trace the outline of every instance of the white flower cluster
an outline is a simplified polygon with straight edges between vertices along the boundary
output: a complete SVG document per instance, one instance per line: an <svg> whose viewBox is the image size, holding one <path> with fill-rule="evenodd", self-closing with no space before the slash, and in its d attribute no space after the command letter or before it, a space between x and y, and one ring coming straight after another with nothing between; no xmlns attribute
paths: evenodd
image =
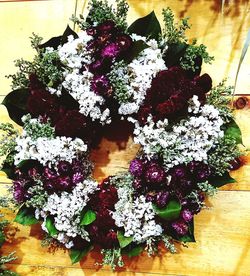
<svg viewBox="0 0 250 276"><path fill-rule="evenodd" d="M75 158L81 155L87 151L87 146L82 140L78 138L74 139L67 137L60 137L52 138L40 137L35 140L28 136L24 134L16 139L17 144L15 148L16 152L14 159L15 165L18 165L21 161L30 159L39 161L42 165L51 167L53 165L58 163L58 161L66 161L71 162Z"/></svg>
<svg viewBox="0 0 250 276"><path fill-rule="evenodd" d="M207 154L217 140L225 135L221 129L223 121L219 115L219 111L212 105L207 105L201 106L197 96L195 95L190 102L189 109L190 116L185 120L181 120L179 124L175 125L172 129L169 130L168 120L160 121L156 123L153 122L152 117L149 117L146 125L141 127L138 122L134 121L135 125L134 135L135 134L134 142L142 146L145 153L149 158L159 153L163 155L165 168L170 168L176 165L189 162L192 160L207 162Z"/></svg>
<svg viewBox="0 0 250 276"><path fill-rule="evenodd" d="M123 71L118 69L117 75L127 83L128 94L131 95L132 99L130 102L121 104L118 111L122 115L126 115L138 112L139 109L143 102L144 101L147 89L150 88L152 79L155 77L158 72L167 69L167 68L163 59L161 51L158 47L157 41L153 39L146 41L147 38L133 34L131 36L134 41L143 40L149 47L143 50L137 58L127 65L126 70L127 75L124 75Z"/></svg>
<svg viewBox="0 0 250 276"><path fill-rule="evenodd" d="M133 236L133 241L139 243L145 242L148 238L153 237L160 236L163 230L161 226L155 222L155 213L152 206L152 202L146 202L146 198L142 195L131 202L130 198L130 194L126 188L119 188L118 193L119 201L115 205L115 211L111 213L113 218L118 227L123 227L125 232L124 231L124 236L128 237Z"/></svg>
<svg viewBox="0 0 250 276"><path fill-rule="evenodd" d="M55 193L49 196L46 205L41 209L36 209L36 216L38 220L41 216L44 220L42 226L44 231L48 232L46 225L46 217L51 215L54 219L54 227L60 232L54 237L61 243L65 244L66 248L70 248L74 245L71 239L79 235L85 240L89 241L88 233L83 226L80 226L80 216L81 212L86 205L89 200L89 196L95 192L98 188L98 182L88 179L83 181L83 183L78 183L71 193L63 192L59 195Z"/></svg>
<svg viewBox="0 0 250 276"><path fill-rule="evenodd" d="M98 120L103 124L110 123L110 110L107 108L102 108L105 102L104 98L102 96L98 95L91 90L91 81L93 78L93 74L87 70L87 66L93 61L90 54L91 54L90 50L87 50L86 46L88 41L89 41L93 38L83 31L78 34L80 38L74 39L72 35L68 37L68 41L69 42L58 48L58 53L61 60L68 68L64 74L64 80L62 85L79 104L80 105L79 112L86 116L90 116L93 121ZM84 70L80 69L84 66Z"/></svg>

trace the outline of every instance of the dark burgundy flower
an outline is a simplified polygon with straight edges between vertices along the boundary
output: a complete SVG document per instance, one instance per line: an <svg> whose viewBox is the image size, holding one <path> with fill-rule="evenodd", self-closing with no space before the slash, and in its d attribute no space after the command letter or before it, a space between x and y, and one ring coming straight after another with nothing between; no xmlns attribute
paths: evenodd
<svg viewBox="0 0 250 276"><path fill-rule="evenodd" d="M71 164L69 162L65 161L59 161L58 165L57 166L57 167L59 174L64 175L66 175L70 173L71 169Z"/></svg>
<svg viewBox="0 0 250 276"><path fill-rule="evenodd" d="M87 28L86 31L87 35L92 36L96 35L97 30L95 29L97 28L90 26L92 27Z"/></svg>
<svg viewBox="0 0 250 276"><path fill-rule="evenodd" d="M100 201L98 203L100 204L101 208L106 208L110 210L114 210L114 206L115 204L118 200L118 196L116 187L115 187L111 185L107 187L104 188L106 189L101 189L98 196Z"/></svg>
<svg viewBox="0 0 250 276"><path fill-rule="evenodd" d="M57 175L56 171L47 167L44 168L43 176L47 179L49 180L54 179L58 176Z"/></svg>
<svg viewBox="0 0 250 276"><path fill-rule="evenodd" d="M67 191L71 189L73 185L71 178L68 176L61 176L57 178L55 182L55 188L60 191Z"/></svg>
<svg viewBox="0 0 250 276"><path fill-rule="evenodd" d="M84 238L83 240L80 236L76 236L76 237L72 239L74 245L73 248L77 250L81 250L89 246L89 242L87 242Z"/></svg>
<svg viewBox="0 0 250 276"><path fill-rule="evenodd" d="M78 137L84 139L89 139L89 135L91 135L90 129L88 129L89 126L87 118L76 110L70 110L56 123L55 128L56 134L59 136L73 137L72 138Z"/></svg>
<svg viewBox="0 0 250 276"><path fill-rule="evenodd" d="M30 91L32 91L40 89L44 87L44 86L41 81L40 81L35 73L31 73L29 76L29 87Z"/></svg>
<svg viewBox="0 0 250 276"><path fill-rule="evenodd" d="M166 178L166 174L163 168L161 167L156 163L152 162L148 167L145 173L145 178L148 183L156 183L158 184L163 182Z"/></svg>
<svg viewBox="0 0 250 276"><path fill-rule="evenodd" d="M186 167L183 165L177 165L179 166L175 166L170 172L171 176L175 179L181 179L185 177L186 177L187 173Z"/></svg>
<svg viewBox="0 0 250 276"><path fill-rule="evenodd" d="M195 81L196 85L200 86L203 90L206 93L210 91L212 87L212 81L211 77L207 74L202 74L204 75L195 78Z"/></svg>
<svg viewBox="0 0 250 276"><path fill-rule="evenodd" d="M95 93L103 96L107 96L108 97L112 95L112 88L110 84L109 80L106 76L102 75L95 75L91 83L91 88Z"/></svg>
<svg viewBox="0 0 250 276"><path fill-rule="evenodd" d="M166 206L169 200L170 196L169 192L165 191L161 191L157 193L156 198L156 203L159 208L162 208Z"/></svg>
<svg viewBox="0 0 250 276"><path fill-rule="evenodd" d="M193 178L196 178L196 180L202 182L202 181L206 181L209 177L211 175L211 171L210 167L206 164L202 162L198 161L192 161L187 165L190 171L193 175Z"/></svg>
<svg viewBox="0 0 250 276"><path fill-rule="evenodd" d="M23 203L25 201L26 195L26 190L24 186L25 186L26 181L24 180L15 180L13 183L13 196L15 200L19 203Z"/></svg>
<svg viewBox="0 0 250 276"><path fill-rule="evenodd" d="M134 189L138 191L139 191L143 188L143 184L142 179L138 178L135 178L132 184Z"/></svg>
<svg viewBox="0 0 250 276"><path fill-rule="evenodd" d="M132 44L132 40L130 36L125 34L121 35L119 35L116 39L116 41L122 51L126 51L130 48Z"/></svg>
<svg viewBox="0 0 250 276"><path fill-rule="evenodd" d="M146 201L148 202L152 202L153 204L156 200L156 194L154 194L148 193L146 196Z"/></svg>
<svg viewBox="0 0 250 276"><path fill-rule="evenodd" d="M176 231L177 234L183 236L187 234L188 232L188 226L185 222L184 220L180 219L179 220L174 222L171 224L172 228Z"/></svg>
<svg viewBox="0 0 250 276"><path fill-rule="evenodd" d="M240 168L243 164L242 160L239 158L235 158L234 160L230 161L229 169L232 170L236 170Z"/></svg>
<svg viewBox="0 0 250 276"><path fill-rule="evenodd" d="M138 120L141 124L145 125L143 124L146 124L148 118L151 113L152 109L151 107L141 107L138 112L137 115Z"/></svg>
<svg viewBox="0 0 250 276"><path fill-rule="evenodd" d="M193 215L191 211L187 209L184 209L183 211L182 209L181 216L184 220L185 222L189 222L193 219Z"/></svg>
<svg viewBox="0 0 250 276"><path fill-rule="evenodd" d="M101 52L101 56L104 58L112 59L118 57L119 54L121 50L118 44L116 43L111 43L109 44L103 48Z"/></svg>
<svg viewBox="0 0 250 276"><path fill-rule="evenodd" d="M110 33L113 33L116 29L115 22L111 20L106 20L106 21L102 23L97 27L99 35Z"/></svg>
<svg viewBox="0 0 250 276"><path fill-rule="evenodd" d="M142 160L135 158L137 159L133 159L130 163L130 165L129 170L131 174L137 177L141 176L143 174L144 166L143 162Z"/></svg>
<svg viewBox="0 0 250 276"><path fill-rule="evenodd" d="M83 174L79 172L77 172L73 174L72 177L72 181L75 186L76 184L82 182L85 178Z"/></svg>

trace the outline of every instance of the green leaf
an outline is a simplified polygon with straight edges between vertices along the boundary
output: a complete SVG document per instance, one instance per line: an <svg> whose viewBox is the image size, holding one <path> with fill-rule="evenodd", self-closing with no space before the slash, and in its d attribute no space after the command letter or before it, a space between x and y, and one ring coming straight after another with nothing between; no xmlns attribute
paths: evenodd
<svg viewBox="0 0 250 276"><path fill-rule="evenodd" d="M117 237L121 248L123 248L130 244L133 240L133 237L125 237L123 233L120 231L118 231Z"/></svg>
<svg viewBox="0 0 250 276"><path fill-rule="evenodd" d="M180 64L180 60L182 56L183 57L188 46L188 44L180 42L181 43L176 43L169 45L167 50L164 56L164 59L168 68L169 67L175 66Z"/></svg>
<svg viewBox="0 0 250 276"><path fill-rule="evenodd" d="M93 248L92 245L90 245L85 248L80 250L72 249L69 251L69 255L72 262L72 264L74 264L80 261L83 257L87 255L89 251Z"/></svg>
<svg viewBox="0 0 250 276"><path fill-rule="evenodd" d="M27 160L22 160L21 162L17 164L17 168L18 168L23 171L27 171L32 168L37 167L41 167L41 165L37 160L29 159L25 159Z"/></svg>
<svg viewBox="0 0 250 276"><path fill-rule="evenodd" d="M5 105L8 111L10 118L15 122L20 125L23 125L23 122L21 120L22 116L26 114L27 114L26 108L26 104L28 99L29 93L28 89L22 88L23 89L18 89L11 92L5 97L2 103L4 105Z"/></svg>
<svg viewBox="0 0 250 276"><path fill-rule="evenodd" d="M132 46L128 53L124 58L124 60L128 63L132 62L132 60L136 58L143 50L149 47L144 41L140 40L133 42Z"/></svg>
<svg viewBox="0 0 250 276"><path fill-rule="evenodd" d="M218 176L210 177L208 181L211 185L218 188L226 184L233 183L237 182L236 181L235 179L230 176L229 172L227 172L222 176Z"/></svg>
<svg viewBox="0 0 250 276"><path fill-rule="evenodd" d="M181 209L181 205L180 202L173 200L171 200L164 208L160 208L155 205L153 205L154 210L158 216L166 220L173 220L178 218L180 214Z"/></svg>
<svg viewBox="0 0 250 276"><path fill-rule="evenodd" d="M3 162L1 169L1 171L2 171L6 174L9 179L14 179L15 177L15 169L16 169L13 163L11 166L9 163Z"/></svg>
<svg viewBox="0 0 250 276"><path fill-rule="evenodd" d="M123 254L131 258L132 257L134 257L140 255L141 253L144 249L145 248L141 245L136 245L134 246L128 246L128 248L124 248L122 251L122 255Z"/></svg>
<svg viewBox="0 0 250 276"><path fill-rule="evenodd" d="M128 31L130 34L135 33L135 34L151 38L152 39L158 39L160 34L161 34L161 28L158 20L153 10L151 13L144 17L138 19L133 23L132 23L128 29Z"/></svg>
<svg viewBox="0 0 250 276"><path fill-rule="evenodd" d="M5 241L5 237L4 232L1 231L0 234L0 248L2 246Z"/></svg>
<svg viewBox="0 0 250 276"><path fill-rule="evenodd" d="M78 36L67 24L67 27L62 36L53 37L46 42L40 45L39 46L40 49L43 49L47 47L51 47L55 49L57 49L59 45L62 45L66 43L69 35L73 35L74 38L77 38Z"/></svg>
<svg viewBox="0 0 250 276"><path fill-rule="evenodd" d="M34 213L35 210L32 208L27 208L26 206L22 206L19 210L16 216L14 221L19 223L23 225L32 225L38 223L38 220L35 218Z"/></svg>
<svg viewBox="0 0 250 276"><path fill-rule="evenodd" d="M237 144L241 144L243 143L242 140L242 134L240 129L236 122L233 119L231 122L225 125L225 129L224 133L225 137L232 138L236 141Z"/></svg>
<svg viewBox="0 0 250 276"><path fill-rule="evenodd" d="M187 234L183 236L180 236L178 239L178 240L186 243L187 242L195 242L194 231L194 224L193 220L189 223L188 230L189 230Z"/></svg>
<svg viewBox="0 0 250 276"><path fill-rule="evenodd" d="M52 237L58 234L58 231L54 225L54 219L51 217L49 216L46 218L45 225L49 233Z"/></svg>
<svg viewBox="0 0 250 276"><path fill-rule="evenodd" d="M91 224L92 222L96 220L96 216L95 212L91 210L86 210L88 211L83 211L81 215L80 225L82 226Z"/></svg>

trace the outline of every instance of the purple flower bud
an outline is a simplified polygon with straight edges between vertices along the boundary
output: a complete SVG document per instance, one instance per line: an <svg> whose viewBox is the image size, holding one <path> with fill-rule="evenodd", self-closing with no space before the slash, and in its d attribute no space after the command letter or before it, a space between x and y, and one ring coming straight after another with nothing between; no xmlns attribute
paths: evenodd
<svg viewBox="0 0 250 276"><path fill-rule="evenodd" d="M132 184L135 190L139 190L142 189L143 186L142 181L140 178L135 178Z"/></svg>
<svg viewBox="0 0 250 276"><path fill-rule="evenodd" d="M111 43L109 44L103 48L101 52L101 56L104 58L108 58L112 59L117 57L118 56L120 52L120 48L118 44L116 43Z"/></svg>
<svg viewBox="0 0 250 276"><path fill-rule="evenodd" d="M154 203L156 199L156 195L154 194L150 194L149 192L146 196L146 200L147 202L151 202Z"/></svg>
<svg viewBox="0 0 250 276"><path fill-rule="evenodd" d="M44 172L43 174L46 179L55 179L57 176L56 172L53 170L47 167L45 167Z"/></svg>
<svg viewBox="0 0 250 276"><path fill-rule="evenodd" d="M66 176L62 177L58 177L56 183L56 188L59 190L63 191L68 190L72 188L72 184L73 184L70 177Z"/></svg>
<svg viewBox="0 0 250 276"><path fill-rule="evenodd" d="M123 35L121 35L117 37L117 42L120 47L121 50L124 51L128 50L131 46L132 44L132 40L130 36L125 34Z"/></svg>
<svg viewBox="0 0 250 276"><path fill-rule="evenodd" d="M166 175L165 172L162 167L161 167L156 163L151 163L146 171L145 176L146 181L149 183L161 183L166 179Z"/></svg>
<svg viewBox="0 0 250 276"><path fill-rule="evenodd" d="M21 180L17 180L13 182L13 196L15 200L19 203L20 203L24 202L26 192L24 188L24 182Z"/></svg>
<svg viewBox="0 0 250 276"><path fill-rule="evenodd" d="M87 35L92 36L94 36L96 33L96 28L94 27L90 27L86 29L86 31Z"/></svg>
<svg viewBox="0 0 250 276"><path fill-rule="evenodd" d="M101 60L97 60L95 61L89 65L89 71L93 73L98 72L100 72L98 71L102 68L103 62Z"/></svg>
<svg viewBox="0 0 250 276"><path fill-rule="evenodd" d="M190 210L186 209L184 209L181 213L181 217L183 218L185 222L190 222L192 220L193 216L192 212Z"/></svg>
<svg viewBox="0 0 250 276"><path fill-rule="evenodd" d="M94 76L94 77L91 83L91 87L93 91L97 94L105 96L111 96L112 92L112 89L109 81L107 77L103 75L99 75L101 76Z"/></svg>
<svg viewBox="0 0 250 276"><path fill-rule="evenodd" d="M82 173L78 172L77 172L73 174L72 179L73 184L76 185L78 183L82 182L84 179L84 177Z"/></svg>
<svg viewBox="0 0 250 276"><path fill-rule="evenodd" d="M182 165L174 167L171 173L172 176L179 179L184 178L186 175L186 170L185 166L180 166Z"/></svg>
<svg viewBox="0 0 250 276"><path fill-rule="evenodd" d="M188 230L188 226L184 221L180 219L181 220L176 221L171 224L173 229L175 230L177 234L183 236L187 234Z"/></svg>
<svg viewBox="0 0 250 276"><path fill-rule="evenodd" d="M129 170L131 174L137 177L141 176L143 172L144 167L143 165L143 161L139 159L135 159L131 161L130 164Z"/></svg>
<svg viewBox="0 0 250 276"><path fill-rule="evenodd" d="M110 33L114 32L116 30L114 21L110 20L108 20L104 22L97 27L98 31L101 35L103 34Z"/></svg>
<svg viewBox="0 0 250 276"><path fill-rule="evenodd" d="M38 172L36 168L32 168L28 170L28 173L29 177L33 178L37 176Z"/></svg>
<svg viewBox="0 0 250 276"><path fill-rule="evenodd" d="M64 175L69 173L71 169L71 166L69 162L65 161L60 161L57 166L57 167L59 174L60 174Z"/></svg>
<svg viewBox="0 0 250 276"><path fill-rule="evenodd" d="M158 192L156 198L156 203L159 208L162 208L166 206L169 200L169 192L165 191L167 192L160 191L162 192Z"/></svg>

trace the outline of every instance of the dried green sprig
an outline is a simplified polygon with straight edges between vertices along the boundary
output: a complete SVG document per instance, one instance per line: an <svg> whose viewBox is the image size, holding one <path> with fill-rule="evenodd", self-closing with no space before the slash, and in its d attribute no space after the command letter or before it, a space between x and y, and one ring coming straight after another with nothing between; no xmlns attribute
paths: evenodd
<svg viewBox="0 0 250 276"><path fill-rule="evenodd" d="M124 264L121 253L121 249L119 248L115 248L111 249L105 249L101 250L101 254L103 255L103 260L101 264L102 265L109 265L114 271L116 268L117 267L123 267L124 265Z"/></svg>
<svg viewBox="0 0 250 276"><path fill-rule="evenodd" d="M179 24L175 22L174 17L172 10L168 7L168 8L162 10L162 13L164 22L164 26L162 34L162 38L166 41L167 44L172 44L182 42L186 42L187 40L185 33L188 28L189 30L191 26L188 21L190 19L188 18L181 19L181 20Z"/></svg>
<svg viewBox="0 0 250 276"><path fill-rule="evenodd" d="M163 241L166 248L167 249L168 249L170 253L174 254L177 253L177 250L173 241L172 237L171 237L167 235L162 235L162 241Z"/></svg>
<svg viewBox="0 0 250 276"><path fill-rule="evenodd" d="M200 190L204 192L209 196L213 196L218 192L217 188L208 183L208 181L200 183L197 184L197 185Z"/></svg>

